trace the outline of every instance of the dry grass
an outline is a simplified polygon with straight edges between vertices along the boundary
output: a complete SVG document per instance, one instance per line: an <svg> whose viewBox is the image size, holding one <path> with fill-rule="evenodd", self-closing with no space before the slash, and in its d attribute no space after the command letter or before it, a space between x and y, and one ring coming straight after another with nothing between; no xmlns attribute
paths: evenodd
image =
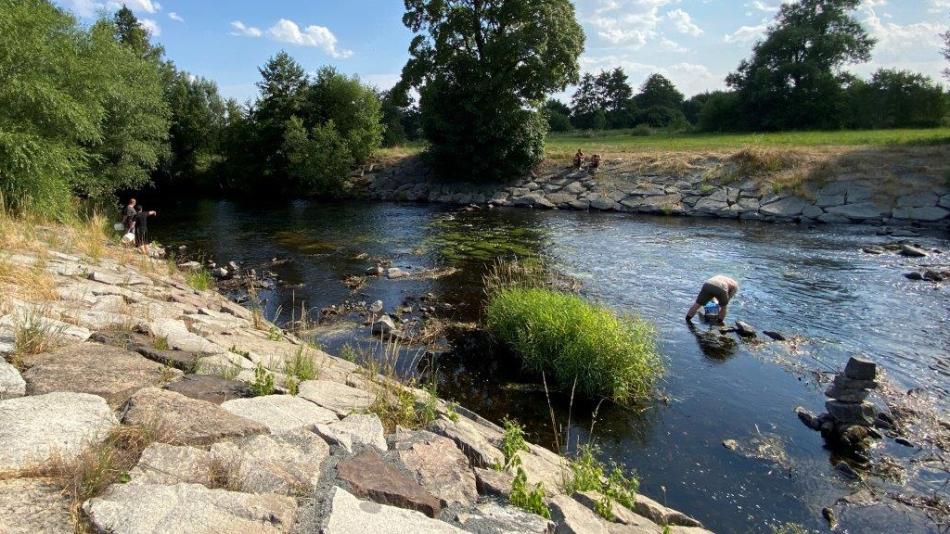
<svg viewBox="0 0 950 534"><path fill-rule="evenodd" d="M46 477L51 479L55 485L62 488L63 494L70 500L70 514L78 534L83 534L94 531L82 514L81 506L86 500L102 495L113 483L122 483L128 481L128 472L138 461L144 449L154 442L170 442L174 435L170 430L157 423L153 424L116 427L103 442L89 447L82 452L74 459L68 460L58 455L50 459L45 465L36 467L20 473L20 476Z"/></svg>
<svg viewBox="0 0 950 534"><path fill-rule="evenodd" d="M239 461L225 459L215 455L210 462L209 471L209 489L222 489L230 491L242 491L244 485L240 473L240 465Z"/></svg>
<svg viewBox="0 0 950 534"><path fill-rule="evenodd" d="M29 266L20 265L0 258L0 293L6 298L16 298L21 300L36 301L56 300L58 297L53 276L43 268L42 262Z"/></svg>

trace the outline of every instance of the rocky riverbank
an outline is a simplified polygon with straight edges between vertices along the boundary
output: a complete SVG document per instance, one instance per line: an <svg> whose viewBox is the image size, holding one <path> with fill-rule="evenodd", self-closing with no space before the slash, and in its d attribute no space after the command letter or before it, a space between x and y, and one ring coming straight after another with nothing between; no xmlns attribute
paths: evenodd
<svg viewBox="0 0 950 534"><path fill-rule="evenodd" d="M563 457L530 443L517 454L530 489L542 482L550 520L511 505L508 498L517 484L504 452L504 430L479 416L310 346L215 292L194 290L176 266L99 243L78 243L56 228L39 228L17 238L0 255L0 527L3 533L64 532L140 533L145 532L327 532L525 532L706 533L698 521L638 494L631 508L613 501L609 520L596 513L608 500L597 494L564 494L570 465ZM390 399L409 396L409 410L428 410L425 423L414 428L387 428L380 416Z"/></svg>
<svg viewBox="0 0 950 534"><path fill-rule="evenodd" d="M503 185L437 181L417 156L385 164L374 164L357 172L350 180L348 188L354 196L387 201L423 201L464 205L526 207L540 209L569 209L803 223L950 226L950 188L946 176L948 163L946 155L932 149L885 151L880 154L806 155L793 153L765 154L752 151L725 154L658 157L621 156L606 158L598 169L575 169L552 161L543 165L530 176Z"/></svg>

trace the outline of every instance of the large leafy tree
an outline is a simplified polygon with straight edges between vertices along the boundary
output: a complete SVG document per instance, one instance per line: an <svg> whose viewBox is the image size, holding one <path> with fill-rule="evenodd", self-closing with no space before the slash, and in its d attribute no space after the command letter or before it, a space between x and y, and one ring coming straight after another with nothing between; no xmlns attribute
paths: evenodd
<svg viewBox="0 0 950 534"><path fill-rule="evenodd" d="M304 105L308 81L305 71L301 65L285 52L281 51L258 70L262 78L257 85L261 93L253 114L255 139L252 147L248 147L256 153L259 170L246 178L251 181L262 180L259 184L246 184L253 190L259 189L266 190L267 184L272 184L271 177L283 182L289 175L289 163L282 149L288 122L292 117L301 115Z"/></svg>
<svg viewBox="0 0 950 534"><path fill-rule="evenodd" d="M404 68L400 91L413 87L419 90L424 135L429 142L428 156L440 174L477 179L510 177L524 172L542 159L546 122L539 110L547 94L558 91L577 80L579 69L577 59L583 48L584 34L576 20L574 8L570 0L405 0L404 24L416 34L410 46L410 59Z"/></svg>
<svg viewBox="0 0 950 534"><path fill-rule="evenodd" d="M303 113L306 125L312 128L322 126L330 122L345 142L353 159L358 163L365 162L380 145L382 141L383 130L381 122L382 116L380 99L373 89L362 84L358 78L343 75L331 67L324 67L319 70L315 79L307 91Z"/></svg>
<svg viewBox="0 0 950 534"><path fill-rule="evenodd" d="M673 82L660 74L655 73L650 75L642 85L639 92L634 99L638 109L636 123L643 123L656 127L664 127L685 124L686 120L682 110L684 102L684 95L677 90Z"/></svg>
<svg viewBox="0 0 950 534"><path fill-rule="evenodd" d="M756 44L751 58L740 63L738 70L727 77L727 83L738 91L743 111L753 128L767 130L837 126L842 105L843 91L839 69L845 64L869 61L874 42L852 15L861 0L802 0L782 5L764 40Z"/></svg>

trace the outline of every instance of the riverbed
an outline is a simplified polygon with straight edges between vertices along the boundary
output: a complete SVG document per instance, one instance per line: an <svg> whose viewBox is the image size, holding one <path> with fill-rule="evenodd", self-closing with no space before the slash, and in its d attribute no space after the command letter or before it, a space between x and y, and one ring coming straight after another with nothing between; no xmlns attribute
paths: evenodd
<svg viewBox="0 0 950 534"><path fill-rule="evenodd" d="M821 413L825 401L818 379L842 367L849 356L862 355L877 361L892 381L904 389L918 388L945 410L950 381L950 303L948 285L908 280L902 274L921 264L950 261L947 254L920 259L862 253L862 246L896 241L863 226L795 226L708 219L512 209L465 211L423 204L367 203L320 204L301 200L277 206L250 206L228 201L196 201L172 206L158 206L159 216L151 221L152 236L173 249L186 244L188 253L225 262L233 260L263 271L271 259L289 260L271 268L284 283L261 293L266 317L286 322L303 307L316 317L321 309L348 301L383 301L388 311L429 292L441 303L438 315L451 320L477 322L483 299L481 280L487 266L498 257L543 258L549 267L582 282L582 294L622 313L636 314L655 323L668 370L653 403L634 410L569 400L567 392L550 394L559 424L570 427L571 444L589 441L594 411L593 438L602 455L638 472L644 494L694 516L715 532L770 532L773 526L794 522L818 531L830 530L820 511L865 486L833 469L834 455L823 447L821 436L801 425L794 412L796 405ZM513 356L463 337L435 357L441 395L496 421L507 415L527 425L536 442L553 445L548 396L521 374ZM731 274L742 286L728 317L785 334L790 342L743 341L698 322L690 329L683 317L703 280L716 273ZM836 507L842 528L851 531L939 532L938 528L919 511L886 500L870 507ZM434 268L454 268L454 275L396 280L371 277L355 292L343 283L347 277L363 274L376 257L412 273ZM879 492L945 493L946 473L915 468L905 481L868 480ZM368 328L345 317L322 329L315 340L333 354L346 345L372 344ZM723 446L723 440L765 443L785 454L751 459ZM920 451L884 440L873 453L906 462ZM948 236L924 231L915 240L929 249L950 250Z"/></svg>

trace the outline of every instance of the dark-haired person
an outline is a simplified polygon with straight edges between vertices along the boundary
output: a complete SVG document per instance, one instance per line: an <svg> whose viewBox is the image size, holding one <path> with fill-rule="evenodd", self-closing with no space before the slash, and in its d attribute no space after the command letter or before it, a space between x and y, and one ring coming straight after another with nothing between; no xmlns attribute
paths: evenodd
<svg viewBox="0 0 950 534"><path fill-rule="evenodd" d="M583 163L584 159L584 154L579 148L577 152L574 156L573 161L573 165L575 169L580 169Z"/></svg>
<svg viewBox="0 0 950 534"><path fill-rule="evenodd" d="M135 244L147 257L149 254L149 248L150 240L148 234L148 218L157 215L157 211L144 211L141 206L136 206L136 213L133 219L133 225L135 237Z"/></svg>
<svg viewBox="0 0 950 534"><path fill-rule="evenodd" d="M698 310L715 297L720 307L719 317L718 319L720 323L724 322L726 316L729 303L738 291L739 287L738 283L733 279L724 275L717 275L705 281L695 302L688 311L686 317L686 321L691 321Z"/></svg>
<svg viewBox="0 0 950 534"><path fill-rule="evenodd" d="M135 198L130 198L127 205L122 210L122 219L121 221L125 229L126 233L132 231L135 216L137 212L135 208L137 202Z"/></svg>

